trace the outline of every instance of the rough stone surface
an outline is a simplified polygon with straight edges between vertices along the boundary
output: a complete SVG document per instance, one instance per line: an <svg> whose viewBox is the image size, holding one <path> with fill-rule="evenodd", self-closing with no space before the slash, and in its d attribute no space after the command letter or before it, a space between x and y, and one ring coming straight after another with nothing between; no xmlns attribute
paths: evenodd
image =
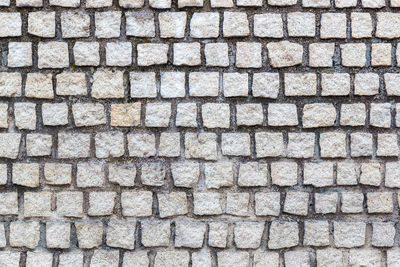
<svg viewBox="0 0 400 267"><path fill-rule="evenodd" d="M398 130L400 126L400 46L400 0L23 0L0 0L0 266L55 267L126 267L143 266L166 267L396 267L400 266L398 211L400 200L400 152Z"/></svg>
<svg viewBox="0 0 400 267"><path fill-rule="evenodd" d="M61 25L63 38L69 38L88 37L90 34L90 19L89 14L86 13L81 11L66 11L68 12L63 12L61 15ZM59 1L61 0L56 0Z"/></svg>
<svg viewBox="0 0 400 267"><path fill-rule="evenodd" d="M287 41L282 41L280 42L275 42L267 44L267 47L272 67L276 67L277 68L293 66L301 64L303 59L303 46L299 44Z"/></svg>
<svg viewBox="0 0 400 267"><path fill-rule="evenodd" d="M40 69L51 68L65 68L69 66L68 44L65 42L40 42L38 49L38 66Z"/></svg>
<svg viewBox="0 0 400 267"><path fill-rule="evenodd" d="M28 33L41 37L50 38L55 36L55 12L51 12L40 11L36 12L33 12L29 13L28 20Z"/></svg>

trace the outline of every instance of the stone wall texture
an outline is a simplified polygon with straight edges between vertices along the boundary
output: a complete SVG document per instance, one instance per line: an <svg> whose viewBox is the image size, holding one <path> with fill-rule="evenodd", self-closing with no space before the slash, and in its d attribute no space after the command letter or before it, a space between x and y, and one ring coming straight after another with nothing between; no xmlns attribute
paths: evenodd
<svg viewBox="0 0 400 267"><path fill-rule="evenodd" d="M400 112L400 0L0 0L0 267L146 267L346 267L400 267L400 226L399 222L400 182L399 142Z"/></svg>

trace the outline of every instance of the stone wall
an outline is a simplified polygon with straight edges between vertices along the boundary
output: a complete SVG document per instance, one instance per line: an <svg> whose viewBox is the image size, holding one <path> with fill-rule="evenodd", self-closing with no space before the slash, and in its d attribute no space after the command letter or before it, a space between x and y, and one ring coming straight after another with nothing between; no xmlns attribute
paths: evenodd
<svg viewBox="0 0 400 267"><path fill-rule="evenodd" d="M281 267L400 266L399 227L400 174L398 128L400 124L400 48L397 43L400 33L400 0L0 0L0 266L59 267L132 267L137 266L174 267L248 267Z"/></svg>

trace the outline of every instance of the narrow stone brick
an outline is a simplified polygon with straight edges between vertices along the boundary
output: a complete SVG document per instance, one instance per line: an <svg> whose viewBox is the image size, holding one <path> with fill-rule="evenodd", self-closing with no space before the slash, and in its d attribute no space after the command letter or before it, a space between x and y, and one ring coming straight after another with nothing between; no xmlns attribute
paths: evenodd
<svg viewBox="0 0 400 267"><path fill-rule="evenodd" d="M137 264L140 266L148 266L149 264L149 258L146 252L144 251L138 251L134 252L126 252L124 253L123 262L123 267L128 267L132 265Z"/></svg>
<svg viewBox="0 0 400 267"><path fill-rule="evenodd" d="M283 137L282 133L259 132L255 134L256 148L256 150L257 158L272 157L277 157L284 156L285 154L285 150L283 141Z"/></svg>
<svg viewBox="0 0 400 267"><path fill-rule="evenodd" d="M55 36L55 12L36 11L38 12L30 12L28 16L28 33L41 37L43 37L50 38ZM45 48L48 49L50 48Z"/></svg>
<svg viewBox="0 0 400 267"><path fill-rule="evenodd" d="M272 103L268 105L268 124L271 126L293 126L298 125L298 118L296 105L292 104L278 104Z"/></svg>
<svg viewBox="0 0 400 267"><path fill-rule="evenodd" d="M152 220L150 221L144 221L141 223L142 231L142 241L141 239L142 244L146 247L167 247L169 243L170 235L170 221Z"/></svg>
<svg viewBox="0 0 400 267"><path fill-rule="evenodd" d="M146 37L155 37L155 30L154 15L153 13L145 12L127 12L125 13L126 19L126 32L127 36Z"/></svg>
<svg viewBox="0 0 400 267"><path fill-rule="evenodd" d="M151 163L146 163L142 165L142 169L141 180L143 184L153 186L162 186L165 182L165 177L166 173L165 166L160 162L149 162Z"/></svg>
<svg viewBox="0 0 400 267"><path fill-rule="evenodd" d="M69 66L68 44L65 42L51 41L53 42L40 42L38 48L38 55L39 59L38 62L38 66L40 69L51 68L65 68Z"/></svg>
<svg viewBox="0 0 400 267"><path fill-rule="evenodd" d="M124 86L123 77L123 71L113 71L102 69L104 70L99 70L94 73L93 76L92 93L92 97L99 99L104 98L120 98L124 97L125 90Z"/></svg>
<svg viewBox="0 0 400 267"><path fill-rule="evenodd" d="M194 133L185 133L185 158L203 158L207 160L217 160L216 135L213 133L202 133L198 134Z"/></svg>
<svg viewBox="0 0 400 267"><path fill-rule="evenodd" d="M71 228L70 223L50 222L46 223L46 246L49 248L57 248L66 249L70 247L70 230Z"/></svg>
<svg viewBox="0 0 400 267"><path fill-rule="evenodd" d="M141 133L143 134L137 133L139 134L129 134L127 135L128 145L129 156L136 157L150 157L155 155L156 153L155 142L155 138L153 134L145 133Z"/></svg>
<svg viewBox="0 0 400 267"><path fill-rule="evenodd" d="M78 66L98 66L100 62L99 47L99 43L95 42L76 42L73 48L74 57L75 63Z"/></svg>
<svg viewBox="0 0 400 267"><path fill-rule="evenodd" d="M353 12L351 14L351 29L352 37L355 38L367 38L372 37L372 32L373 30L372 25L372 21L371 17L369 13Z"/></svg>
<svg viewBox="0 0 400 267"><path fill-rule="evenodd" d="M228 228L228 224L219 222L212 222L209 224L208 241L208 245L212 247L222 248L226 247L227 242Z"/></svg>
<svg viewBox="0 0 400 267"><path fill-rule="evenodd" d="M243 12L235 12L225 11L223 15L224 19L223 20L223 36L226 37L233 37L248 36L249 34L249 20L248 22L247 14Z"/></svg>
<svg viewBox="0 0 400 267"><path fill-rule="evenodd" d="M314 194L315 206L315 212L317 213L324 214L335 213L337 210L338 198L338 194L334 192L330 193L316 193Z"/></svg>
<svg viewBox="0 0 400 267"><path fill-rule="evenodd" d="M79 248L84 249L89 249L96 248L101 244L103 235L104 233L103 226L100 222L96 222L85 221L81 222L75 222L76 234L78 241Z"/></svg>
<svg viewBox="0 0 400 267"><path fill-rule="evenodd" d="M153 200L151 191L125 191L121 193L121 198L122 214L127 217L140 217L151 216L152 212L152 204Z"/></svg>
<svg viewBox="0 0 400 267"><path fill-rule="evenodd" d="M28 73L27 76L25 87L25 97L51 99L55 96L54 95L52 80L52 75L50 74L34 73Z"/></svg>
<svg viewBox="0 0 400 267"><path fill-rule="evenodd" d="M289 36L300 37L313 37L315 34L315 16L313 13L301 12L293 12L288 14L287 20L288 32Z"/></svg>
<svg viewBox="0 0 400 267"><path fill-rule="evenodd" d="M189 75L189 94L194 97L215 96L213 97L218 96L219 88L219 73L217 72L191 72Z"/></svg>
<svg viewBox="0 0 400 267"><path fill-rule="evenodd" d="M40 228L39 222L35 221L29 222L19 221L15 221L10 223L10 231L9 242L12 247L26 247L30 249L34 249L38 245L40 237L39 226Z"/></svg>
<svg viewBox="0 0 400 267"><path fill-rule="evenodd" d="M30 42L9 42L8 47L8 67L14 68L23 67L27 67L32 66L33 62L32 61L32 43Z"/></svg>
<svg viewBox="0 0 400 267"><path fill-rule="evenodd" d="M281 14L273 13L266 13L264 14L255 14L254 17L254 35L258 37L283 38L283 23Z"/></svg>
<svg viewBox="0 0 400 267"><path fill-rule="evenodd" d="M42 106L42 115L43 123L44 125L55 126L64 125L68 124L68 108L67 104L63 103L56 103L52 104L48 103L44 103Z"/></svg>
<svg viewBox="0 0 400 267"><path fill-rule="evenodd" d="M57 74L56 77L56 89L57 95L86 95L87 93L86 80L85 73L81 72L62 72L64 73Z"/></svg>
<svg viewBox="0 0 400 267"><path fill-rule="evenodd" d="M37 250L35 251L29 251L27 252L26 265L27 267L42 266L51 266L53 259L53 255L52 253L45 251Z"/></svg>
<svg viewBox="0 0 400 267"><path fill-rule="evenodd" d="M186 22L187 16L186 12L162 12L159 14L160 32L160 37L163 38L183 38L185 33L186 27Z"/></svg>
<svg viewBox="0 0 400 267"><path fill-rule="evenodd" d="M195 38L215 38L219 36L219 13L215 12L201 12L197 13L197 12L192 15L192 17L190 23L190 35Z"/></svg>
<svg viewBox="0 0 400 267"><path fill-rule="evenodd" d="M235 243L238 248L256 248L260 246L261 242L261 240L265 225L263 222L244 222L240 223L236 223L234 229L234 237Z"/></svg>
<svg viewBox="0 0 400 267"><path fill-rule="evenodd" d="M286 96L308 96L315 95L317 90L317 84L316 75L313 73L285 73L284 78L284 92Z"/></svg>
<svg viewBox="0 0 400 267"><path fill-rule="evenodd" d="M67 11L69 12L65 12L61 13L61 24L62 34L64 38L70 38L89 37L90 33L90 19L89 14L79 11Z"/></svg>
<svg viewBox="0 0 400 267"><path fill-rule="evenodd" d="M273 249L290 248L298 245L299 241L298 232L299 231L297 222L291 222L283 221L281 222L275 221L272 222L269 230L269 235L270 233L268 244L268 248Z"/></svg>
<svg viewBox="0 0 400 267"><path fill-rule="evenodd" d="M4 72L0 72L0 95L4 97L11 97L15 96L16 97L21 96L22 80L21 75L20 73Z"/></svg>
<svg viewBox="0 0 400 267"><path fill-rule="evenodd" d="M224 211L222 205L222 196L220 193L206 192L199 192L193 194L194 212L194 214L199 215L215 215L222 214Z"/></svg>
<svg viewBox="0 0 400 267"><path fill-rule="evenodd" d="M301 64L303 60L303 46L299 44L287 41L282 41L280 42L272 42L267 44L267 48L268 50L270 63L272 67L279 68L284 67L295 66Z"/></svg>
<svg viewBox="0 0 400 267"><path fill-rule="evenodd" d="M155 65L166 64L168 61L168 52L169 46L166 44L138 44L137 46L138 56L137 61L139 66L146 66ZM131 62L126 62L126 65L130 65ZM130 49L129 58L130 56L131 51ZM118 53L118 50L115 51Z"/></svg>
<svg viewBox="0 0 400 267"><path fill-rule="evenodd" d="M288 157L295 158L309 158L313 156L314 155L315 137L314 133L289 133L289 139L287 147L287 153Z"/></svg>
<svg viewBox="0 0 400 267"><path fill-rule="evenodd" d="M206 224L202 222L191 221L185 220L178 220L174 222L176 226L175 235L175 247L181 247L198 248L202 246L204 241L204 237L206 230Z"/></svg>
<svg viewBox="0 0 400 267"><path fill-rule="evenodd" d="M0 136L0 148L1 146L0 152L0 156L6 158L16 159L18 156L19 151L20 147L21 138L21 134L15 133L1 133Z"/></svg>
<svg viewBox="0 0 400 267"><path fill-rule="evenodd" d="M89 134L77 133L60 132L58 135L58 158L85 158L89 156L90 136Z"/></svg>
<svg viewBox="0 0 400 267"><path fill-rule="evenodd" d="M373 265L379 265L381 261L381 252L377 250L373 249L351 249L349 255L349 264L358 265L364 265L368 263L372 264Z"/></svg>
<svg viewBox="0 0 400 267"><path fill-rule="evenodd" d="M100 133L96 134L95 139L96 153L96 157L100 158L117 157L123 156L125 151L124 146L124 137L123 133L119 132L107 132L103 133Z"/></svg>
<svg viewBox="0 0 400 267"><path fill-rule="evenodd" d="M157 195L158 199L160 216L162 218L175 216L179 215L183 215L188 213L187 201L187 197L185 193L183 192L172 192L174 193L164 194L159 194Z"/></svg>
<svg viewBox="0 0 400 267"><path fill-rule="evenodd" d="M323 73L321 79L321 84L322 90L321 94L324 96L333 96L348 95L350 92L350 75L347 73Z"/></svg>
<svg viewBox="0 0 400 267"><path fill-rule="evenodd" d="M263 192L259 192L255 194L255 211L256 215L261 216L266 216L264 215L273 216L278 216L280 213L280 193L278 192L269 192L261 193Z"/></svg>
<svg viewBox="0 0 400 267"><path fill-rule="evenodd" d="M292 191L286 193L285 201L283 207L283 212L291 214L298 215L306 216L308 213L308 208L309 194L305 192L296 192Z"/></svg>
<svg viewBox="0 0 400 267"><path fill-rule="evenodd" d="M362 222L342 222L334 221L334 243L336 247L352 248L361 246L365 244L366 224Z"/></svg>
<svg viewBox="0 0 400 267"><path fill-rule="evenodd" d="M113 212L115 204L116 192L91 192L89 195L89 204L88 215L91 216L104 216L111 215Z"/></svg>
<svg viewBox="0 0 400 267"><path fill-rule="evenodd" d="M333 164L329 162L323 162L319 163L305 163L304 168L304 184L310 184L316 187L321 187L333 185Z"/></svg>
<svg viewBox="0 0 400 267"><path fill-rule="evenodd" d="M96 29L95 33L96 37L101 38L116 38L120 36L120 32L121 18L122 13L119 11L108 11L104 12L96 12L95 15L95 23Z"/></svg>
<svg viewBox="0 0 400 267"><path fill-rule="evenodd" d="M78 187L86 188L87 187L100 187L104 185L104 168L101 164L94 162L90 162L88 163L78 163L77 165L77 169L76 182Z"/></svg>
<svg viewBox="0 0 400 267"><path fill-rule="evenodd" d="M57 210L56 210L58 215L68 217L74 217L79 218L83 217L83 193L78 191L64 191L56 194L56 202Z"/></svg>
<svg viewBox="0 0 400 267"><path fill-rule="evenodd" d="M188 266L190 258L189 253L188 251L178 250L171 251L173 250L169 251L160 251L156 253L154 266L160 267L164 267L176 265L181 266Z"/></svg>
<svg viewBox="0 0 400 267"><path fill-rule="evenodd" d="M347 22L345 13L325 13L321 14L321 21L320 36L322 39L337 38L346 38L347 30L347 26L346 24Z"/></svg>
<svg viewBox="0 0 400 267"><path fill-rule="evenodd" d="M39 165L36 163L14 163L12 166L12 182L15 184L23 186L28 187L34 188L39 186Z"/></svg>
<svg viewBox="0 0 400 267"><path fill-rule="evenodd" d="M1 12L0 15L0 37L12 37L21 36L22 32L22 22L20 13L16 12L4 13L6 12Z"/></svg>
<svg viewBox="0 0 400 267"><path fill-rule="evenodd" d="M226 97L230 97L247 96L248 94L248 74L244 73L224 73L223 76L223 88L224 96Z"/></svg>
<svg viewBox="0 0 400 267"><path fill-rule="evenodd" d="M268 165L264 164L260 164L256 162L248 162L250 163L246 163L240 164L239 170L238 185L241 186L266 186L268 182Z"/></svg>

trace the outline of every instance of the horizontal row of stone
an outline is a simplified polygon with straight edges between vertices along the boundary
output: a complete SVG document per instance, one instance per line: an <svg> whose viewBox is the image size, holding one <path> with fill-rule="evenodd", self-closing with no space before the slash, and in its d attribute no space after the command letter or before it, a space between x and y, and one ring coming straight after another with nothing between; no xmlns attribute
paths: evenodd
<svg viewBox="0 0 400 267"><path fill-rule="evenodd" d="M365 194L361 192L349 191L322 193L311 193L304 191L288 191L284 193L267 191L254 193L244 192L239 193L235 192L220 193L210 192L199 192L187 193L183 192L161 193L155 193L151 191L129 191L125 190L120 194L114 191L93 191L89 192L71 191L54 192L45 190L40 192L24 192L22 198L23 204L18 205L18 192L0 193L0 214L17 216L19 212L23 219L60 217L81 218L88 216L94 217L103 216L112 216L118 209L123 217L150 217L154 215L160 218L166 218L184 215L228 215L241 217L268 216L283 216L290 215L301 216L333 214L344 216L344 215L365 213L372 214L398 214L394 207L400 200L400 195L390 192L370 192ZM78 187L82 181L78 174ZM18 184L20 177L16 177L14 181ZM241 176L238 184L244 183ZM158 204L157 208L153 208L153 204ZM254 208L249 201L254 201Z"/></svg>
<svg viewBox="0 0 400 267"><path fill-rule="evenodd" d="M226 133L218 134L211 132L196 133L190 132L181 137L180 132L165 132L160 135L148 132L129 133L126 135L122 132L110 131L108 132L100 132L94 135L89 133L59 132L56 139L52 134L40 133L27 134L26 138L19 133L0 133L0 157L14 159L20 158L21 140L25 142L27 156L33 157L44 156L53 156L60 159L71 159L95 157L100 158L136 157L145 158L158 156L163 157L177 157L184 155L186 159L201 159L214 161L223 156L264 158L269 157L305 158L316 158L377 157L399 157L398 134L378 134L376 139L371 133L361 132L355 132L348 135L344 132L328 132L320 133L318 139L315 133L307 132L290 132L285 135L281 132L256 132L255 135L246 132ZM53 139L57 141L57 145L53 145ZM92 144L95 149L91 149Z"/></svg>
<svg viewBox="0 0 400 267"><path fill-rule="evenodd" d="M28 73L23 75L16 72L0 72L0 97L19 97L24 96L29 98L52 99L56 96L87 96L90 86L90 96L96 99L145 98L155 98L159 95L163 98L206 97L247 97L251 95L257 98L266 98L277 99L280 94L288 97L299 96L320 96L324 97L335 96L371 96L382 94L389 96L400 96L400 73L386 73L382 75L374 73L359 73L352 75L340 72L328 73L285 73L280 77L280 73L270 72L258 72L253 74L234 72L188 72L160 72L160 76L154 72L126 72L102 68L92 73L76 72L64 72L54 75L50 73ZM53 77L55 81L53 86Z"/></svg>
<svg viewBox="0 0 400 267"><path fill-rule="evenodd" d="M378 37L376 38L394 39L400 37L400 14L392 12L376 12L376 22L369 12L352 12L349 22L351 22L351 36L348 30L346 13L341 12L337 13L329 12L316 15L311 12L288 12L284 20L280 13L260 13L253 15L249 15L245 12L230 11L218 12L196 12L192 14L185 12L163 12L156 14L148 11L140 12L127 12L115 11L95 12L93 20L85 11L65 11L60 14L61 38L85 38L91 36L90 25L92 20L95 27L94 36L98 38L118 38L122 35L144 38L153 38L157 36L164 38L183 38L187 35L193 38L244 37L252 35L251 28L255 37L268 38L301 37L315 37L319 35L321 39L343 39L351 37L356 39ZM54 11L28 12L27 23L28 29L22 27L23 18L19 12L0 12L0 37L18 37L26 33L45 38L52 38L56 36L56 21L59 15ZM188 24L190 28L189 34L186 28ZM317 32L317 20L320 22Z"/></svg>
<svg viewBox="0 0 400 267"><path fill-rule="evenodd" d="M208 5L208 2L212 8L230 8L235 6L242 7L259 7L264 6L264 3L272 7L291 6L296 5L301 3L302 7L307 8L327 8L331 7L331 0L270 0L266 1L260 0L239 0L235 1L231 0L212 0L208 1L200 0L177 0L177 6L178 8L195 7L203 7ZM141 8L147 6L147 4L151 7L157 9L169 9L176 5L170 0L118 0L118 6L124 8ZM113 6L113 0L87 0L83 7L88 8L104 8ZM56 7L80 7L81 4L79 0L49 0L49 5ZM385 0L361 0L361 8L381 8L386 6ZM16 0L16 7L43 7L43 0ZM359 5L356 0L334 0L334 7L339 8L344 8L355 7ZM390 7L400 7L400 2L397 0L390 0ZM10 6L11 2L10 0L0 0L0 6Z"/></svg>
<svg viewBox="0 0 400 267"><path fill-rule="evenodd" d="M187 102L175 104L168 102L149 102L145 104L138 102L126 104L114 104L106 105L99 103L80 102L71 104L73 124L77 127L86 127L102 125L108 125L107 110L110 114L110 125L117 127L137 127L143 125L141 116L143 108L144 127L198 127L198 125L211 129L217 128L228 129L233 125L240 126L270 126L274 127L295 126L301 126L305 129L310 128L341 126L370 126L382 128L400 127L400 104L382 103L371 103L368 113L365 103L341 104L339 110L331 103L316 103L300 105L285 103L271 103L267 105L255 103L231 105L227 103L207 103L200 105L195 102ZM8 129L11 123L20 130L37 130L38 119L42 124L38 127L47 126L69 126L71 123L69 119L70 111L68 103L48 103L38 104L30 102L15 102L10 113L10 106L5 103L0 103L0 128ZM198 124L198 113L202 119ZM396 118L392 126L392 117ZM395 109L396 115L391 114ZM37 116L37 107L40 111Z"/></svg>
<svg viewBox="0 0 400 267"><path fill-rule="evenodd" d="M216 189L233 186L237 183L240 187L275 186L282 186L313 185L317 187L338 185L339 186L349 186L362 185L378 187L382 185L389 188L400 188L400 182L397 178L400 174L400 166L398 162L388 162L384 164L376 161L358 162L349 160L333 162L305 162L299 165L296 161L285 160L275 161L258 164L254 162L241 163L225 161L214 163L200 163L192 161L174 162L170 164L165 162L153 162L138 164L132 162L121 164L115 163L101 164L96 162L71 164L67 163L20 163L10 164L9 173L7 164L0 164L0 185L15 184L30 187L38 187L42 184L54 186L71 185L75 180L80 188L105 186L107 184L129 187L144 185L161 187L168 184L170 179L175 187L190 188L202 188L202 184L208 189ZM98 178L91 183L89 179L90 174ZM85 168L91 169L85 172ZM76 175L72 172L76 169Z"/></svg>
<svg viewBox="0 0 400 267"><path fill-rule="evenodd" d="M170 165L164 162L150 162L141 164L138 170L134 163L116 164L103 164L99 162L78 163L73 165L68 163L46 163L43 168L39 163L18 163L10 164L9 172L6 164L0 164L0 184L5 186L11 184L35 188L42 184L58 186L75 184L81 188L102 187L109 183L125 187L131 187L143 185L161 187L167 185L170 178L175 187L192 188L200 188L203 183L207 189L216 189L237 185L243 187L259 187L309 185L316 187L327 187L336 185L343 186L354 186L359 184L369 186L379 187L383 185L389 188L400 188L400 182L398 178L400 171L398 162L388 162L384 164L375 161L359 163L353 161L323 162L306 162L300 165L294 161L282 160L269 163L246 162L241 164L226 161L200 164L192 161L174 162Z"/></svg>
<svg viewBox="0 0 400 267"><path fill-rule="evenodd" d="M331 6L331 0L270 0L266 1L260 0L239 0L235 1L231 0L212 0L208 1L200 0L178 0L176 4L169 0L118 0L118 6L124 8L142 8L148 5L152 8L159 9L169 9L175 6L179 8L196 7L203 7L208 5L208 2L212 8L231 8L235 6L240 7L261 7L267 4L272 7L293 6L301 3L303 8L331 8L329 7L344 8L357 7L359 4L357 0L335 0L333 6ZM390 4L388 6L385 0L361 0L361 8L381 8L387 6L396 7L400 7L400 3L399 0L390 0ZM93 8L105 8L113 6L113 0L88 0L81 6L90 9ZM49 0L49 5L56 7L80 7L81 3L80 0ZM43 0L16 0L16 7L43 7ZM11 1L9 0L0 0L0 6L11 6Z"/></svg>
<svg viewBox="0 0 400 267"><path fill-rule="evenodd" d="M67 249L74 245L82 249L91 249L103 246L103 239L106 246L132 250L139 246L150 247L169 247L172 234L174 236L173 243L176 248L202 248L205 243L214 248L225 248L233 246L242 249L257 249L265 246L271 250L295 247L300 245L318 247L324 247L331 244L338 248L353 248L367 245L367 239L371 238L370 245L377 247L395 247L396 224L392 222L374 222L313 220L301 222L281 221L268 221L206 222L189 219L161 220L154 219L150 220L144 219L139 222L135 220L120 220L112 219L108 221L106 228L101 221L79 221L73 222L77 238L72 238L71 223L60 221L49 221L45 223L46 233L46 246L50 248ZM25 247L33 250L39 245L40 237L40 223L36 221L13 221L6 224L0 224L0 235L1 247L5 247L8 243L12 247ZM368 230L372 226L372 237L368 236ZM175 229L171 235L171 223ZM7 242L5 233L10 234ZM70 242L77 239L77 245ZM208 243L204 237L208 235ZM329 241L331 236L334 241Z"/></svg>
<svg viewBox="0 0 400 267"><path fill-rule="evenodd" d="M73 250L59 254L54 254L50 252L40 249L33 251L29 251L25 254L18 251L0 251L0 262L1 266L10 267L18 266L20 262L27 267L50 267L54 266L65 267L80 267L84 266L97 267L119 267L117 266L128 267L138 266L143 267L151 266L158 267L209 267L213 266L226 267L246 267L250 266L259 267L277 267L282 266L281 261L287 267L297 267L300 265L306 267L314 266L321 267L368 266L378 266L397 267L400 263L400 251L397 247L386 251L370 248L359 248L346 250L331 248L323 248L314 250L310 248L301 248L297 250L284 252L281 256L278 252L259 250L252 252L231 249L227 250L219 250L216 252L206 249L199 251L190 252L183 249L161 249L154 251L139 250L134 252L127 251L121 252L115 249L106 249L102 248L93 251L93 253L84 253L79 250Z"/></svg>
<svg viewBox="0 0 400 267"><path fill-rule="evenodd" d="M105 48L100 48L99 42L86 42L78 41L73 46L72 50L74 58L71 62L67 42L39 42L37 52L39 69L70 68L70 63L76 66L100 66L101 61L100 52L105 49L105 57L103 65L120 67L134 65L134 59L137 66L165 65L170 64L177 66L199 66L203 64L209 67L227 67L234 64L239 68L261 68L269 65L274 68L290 67L303 64L312 67L332 67L334 61L339 62L346 67L389 67L400 64L400 48L394 55L392 51L392 43L374 43L370 45L363 43L353 43L339 44L341 55L335 57L335 43L313 43L308 46L308 62L304 60L304 48L302 44L287 41L271 42L266 45L268 56L263 58L263 44L258 42L238 42L232 48L235 52L235 62L230 62L229 55L229 45L225 43L210 43L202 44L197 42L177 43L172 44L173 49L169 53L170 45L161 43L145 43L137 44L136 51L133 51L131 42L113 42L105 44ZM8 47L7 67L11 68L32 67L35 54L32 50L32 42L9 42ZM202 50L204 50L205 62L202 62ZM132 55L137 53L137 58Z"/></svg>

